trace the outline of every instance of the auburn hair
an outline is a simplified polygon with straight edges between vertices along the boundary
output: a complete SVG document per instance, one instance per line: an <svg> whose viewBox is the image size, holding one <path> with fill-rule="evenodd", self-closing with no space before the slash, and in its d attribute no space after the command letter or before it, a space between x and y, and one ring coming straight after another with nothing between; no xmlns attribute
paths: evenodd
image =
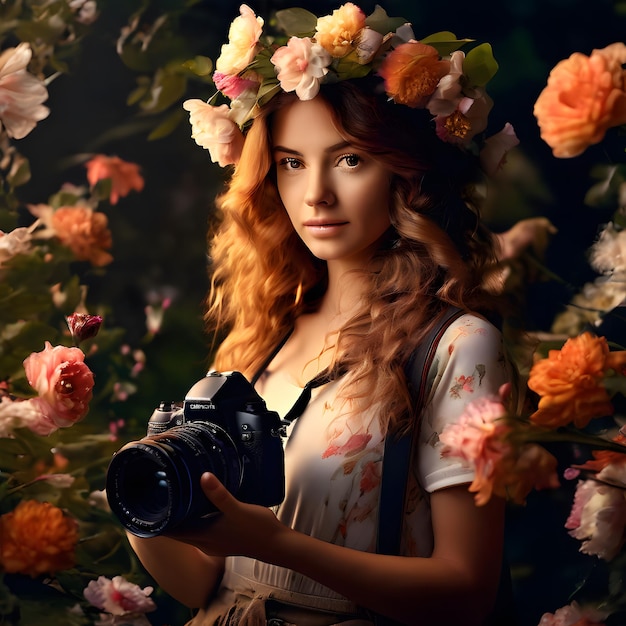
<svg viewBox="0 0 626 626"><path fill-rule="evenodd" d="M388 236L370 266L358 271L366 286L360 310L336 333L332 370L352 372L341 393L360 397L381 407L381 426L394 428L409 424L411 400L404 369L411 354L449 303L466 310L485 311L494 308L494 296L485 289L485 277L496 262L493 238L482 225L471 192L478 171L473 158L436 137L429 112L391 103L377 88L378 82L367 78L324 85L317 97L325 99L339 132L357 148L365 150L392 172L390 212L391 227ZM218 344L213 366L222 371L237 369L249 377L260 368L279 341L292 328L297 316L315 309L327 285L326 263L314 257L295 233L278 193L272 153L272 119L277 111L295 100L294 94L279 94L263 107L248 131L241 159L235 168L224 192L217 198L219 224L210 235L211 281L205 319Z"/></svg>

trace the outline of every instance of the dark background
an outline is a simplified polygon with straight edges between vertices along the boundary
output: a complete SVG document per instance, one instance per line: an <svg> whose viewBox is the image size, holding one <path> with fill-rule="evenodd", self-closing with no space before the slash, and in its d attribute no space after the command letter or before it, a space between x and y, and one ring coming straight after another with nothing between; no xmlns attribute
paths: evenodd
<svg viewBox="0 0 626 626"><path fill-rule="evenodd" d="M130 345L141 344L145 337L144 306L164 296L174 296L160 332L145 348L149 360L137 394L126 404L127 417L145 421L158 399L180 398L208 367L210 338L202 331L202 302L207 289L205 235L215 196L224 174L190 138L190 126L184 123L166 138L149 142L146 136L157 120L125 102L140 74L124 65L114 50L119 30L139 3L111 0L100 3L101 15L69 73L50 84L50 117L18 145L31 162L33 180L19 192L26 203L43 202L66 181L84 184L85 171L75 155L101 152L141 164L146 183L143 193L132 194L107 210L114 237L114 263L104 272L87 274L91 301L108 303L107 325L125 327ZM574 291L591 276L584 253L611 212L591 209L583 204L593 164L620 162L625 144L617 132L576 159L557 160L540 138L532 109L552 67L575 51L588 53L623 38L626 22L619 3L606 0L528 0L419 2L392 0L382 3L389 16L403 15L412 22L417 38L443 29L492 45L501 69L488 87L495 102L488 131L495 134L507 121L513 124L522 143L510 160L512 173L504 180L485 218L496 231L503 230L522 217L546 214L558 228L544 263L565 282L539 281L528 286L526 319L529 327L544 331ZM569 602L568 595L592 565L590 558L577 555L578 545L562 528L571 504L571 488L556 493L532 495L526 508L512 508L508 545L521 626L537 624L543 611L552 611ZM181 11L177 28L190 52L217 58L232 19L237 15L240 2L207 0ZM266 19L273 10L293 6L292 1L249 1L251 7ZM320 15L337 8L338 2L302 2L298 4ZM185 98L207 97L203 86L190 83ZM153 2L155 10L182 7L184 2ZM374 9L374 1L359 4L368 13Z"/></svg>

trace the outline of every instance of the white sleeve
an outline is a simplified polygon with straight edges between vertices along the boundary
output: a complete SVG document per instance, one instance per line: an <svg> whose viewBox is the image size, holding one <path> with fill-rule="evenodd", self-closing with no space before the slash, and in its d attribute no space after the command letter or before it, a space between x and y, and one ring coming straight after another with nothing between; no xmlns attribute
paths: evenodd
<svg viewBox="0 0 626 626"><path fill-rule="evenodd" d="M504 357L501 333L489 322L475 315L467 314L454 321L441 338L427 380L427 394L420 422L417 456L419 482L428 493L443 488L473 481L473 469L458 458L442 458L440 452L443 444L439 441L439 434L447 424L456 422L469 402L482 396L497 396L500 386L511 379L511 373Z"/></svg>

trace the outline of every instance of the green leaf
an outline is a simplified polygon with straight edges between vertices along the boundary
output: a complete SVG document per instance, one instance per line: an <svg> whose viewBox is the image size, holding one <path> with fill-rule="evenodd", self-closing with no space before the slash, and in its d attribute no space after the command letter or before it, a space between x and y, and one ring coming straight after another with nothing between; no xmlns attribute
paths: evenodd
<svg viewBox="0 0 626 626"><path fill-rule="evenodd" d="M213 61L208 57L200 55L193 57L195 58L184 62L182 66L190 71L194 74L201 77L208 76L213 70Z"/></svg>
<svg viewBox="0 0 626 626"><path fill-rule="evenodd" d="M484 43L475 47L467 53L463 66L464 71L467 81L467 86L471 88L478 87L484 87L496 73L498 69L498 64L494 58L491 45L488 43Z"/></svg>
<svg viewBox="0 0 626 626"><path fill-rule="evenodd" d="M178 73L171 73L160 69L155 76L155 80L149 93L149 97L144 98L141 104L141 108L146 112L155 113L161 112L165 110L184 96L187 84L187 78Z"/></svg>
<svg viewBox="0 0 626 626"><path fill-rule="evenodd" d="M273 81L264 81L259 89L257 96L257 102L259 106L262 106L268 102L275 95L281 91L280 85L277 80Z"/></svg>
<svg viewBox="0 0 626 626"><path fill-rule="evenodd" d="M167 116L161 123L156 126L154 130L149 133L148 140L154 140L163 138L171 134L187 116L187 113L182 109L175 109L172 113Z"/></svg>
<svg viewBox="0 0 626 626"><path fill-rule="evenodd" d="M371 72L371 65L366 65L358 63L355 59L357 58L356 53L353 52L348 55L340 59L334 64L337 80L344 80L350 78L361 78L367 75ZM328 76L330 79L330 72Z"/></svg>
<svg viewBox="0 0 626 626"><path fill-rule="evenodd" d="M0 208L0 229L4 232L9 232L16 228L18 223L17 214L13 211L6 208Z"/></svg>
<svg viewBox="0 0 626 626"><path fill-rule="evenodd" d="M441 32L434 33L424 38L420 39L420 43L430 45L436 49L439 52L440 56L446 56L475 40L469 39L457 39L455 34L449 31L439 31Z"/></svg>
<svg viewBox="0 0 626 626"><path fill-rule="evenodd" d="M302 8L296 7L277 11L276 16L277 27L284 32L287 36L306 37L311 37L315 33L318 17L309 11Z"/></svg>
<svg viewBox="0 0 626 626"><path fill-rule="evenodd" d="M391 18L381 6L376 5L374 12L366 18L366 25L380 34L385 35L391 32L395 32L400 27L409 22L404 17L397 17Z"/></svg>

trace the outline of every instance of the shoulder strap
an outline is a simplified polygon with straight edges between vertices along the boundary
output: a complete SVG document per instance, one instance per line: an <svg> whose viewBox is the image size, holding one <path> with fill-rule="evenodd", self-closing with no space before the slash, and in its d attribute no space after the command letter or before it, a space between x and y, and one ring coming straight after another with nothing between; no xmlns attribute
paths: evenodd
<svg viewBox="0 0 626 626"><path fill-rule="evenodd" d="M377 540L376 553L394 555L399 555L404 514L405 495L414 436L418 430L417 425L403 436L386 435L384 454L378 517ZM451 305L442 317L412 354L406 368L407 379L411 387L411 394L414 400L414 414L418 420L422 411L426 392L426 382L440 339L451 323L465 312ZM376 614L372 617L376 626L392 626L397 623L386 617Z"/></svg>
<svg viewBox="0 0 626 626"><path fill-rule="evenodd" d="M386 435L379 507L377 538L377 552L384 554L399 554L402 528L405 495L408 476L413 437L418 429L413 427L411 431L402 436L391 434ZM426 382L439 341L451 323L465 312L451 305L440 320L415 350L407 365L406 371L414 403L414 415L419 419L426 394Z"/></svg>

